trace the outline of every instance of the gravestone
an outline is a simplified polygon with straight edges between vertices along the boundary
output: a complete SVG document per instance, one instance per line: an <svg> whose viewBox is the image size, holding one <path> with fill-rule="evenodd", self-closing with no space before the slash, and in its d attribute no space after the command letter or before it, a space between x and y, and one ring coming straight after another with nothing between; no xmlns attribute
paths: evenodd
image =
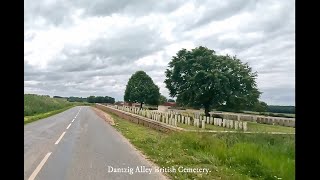
<svg viewBox="0 0 320 180"><path fill-rule="evenodd" d="M210 124L213 124L213 117L210 117Z"/></svg>
<svg viewBox="0 0 320 180"><path fill-rule="evenodd" d="M238 129L239 121L234 121L235 124L234 125L235 130L237 130Z"/></svg>
<svg viewBox="0 0 320 180"><path fill-rule="evenodd" d="M243 122L243 130L246 131L247 131L247 122Z"/></svg>
<svg viewBox="0 0 320 180"><path fill-rule="evenodd" d="M201 125L202 129L205 129L205 120L202 120L202 127Z"/></svg>
<svg viewBox="0 0 320 180"><path fill-rule="evenodd" d="M239 129L241 129L242 131L243 127L243 125L242 127L243 123L242 121L239 121Z"/></svg>
<svg viewBox="0 0 320 180"><path fill-rule="evenodd" d="M234 121L232 120L230 120L229 128L233 129L233 127Z"/></svg>

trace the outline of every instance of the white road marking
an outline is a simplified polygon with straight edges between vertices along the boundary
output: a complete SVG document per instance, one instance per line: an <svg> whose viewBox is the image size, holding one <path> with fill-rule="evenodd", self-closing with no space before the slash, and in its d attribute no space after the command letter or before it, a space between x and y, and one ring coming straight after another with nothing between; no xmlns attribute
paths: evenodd
<svg viewBox="0 0 320 180"><path fill-rule="evenodd" d="M66 129L70 129L69 128L71 125L71 123L70 123Z"/></svg>
<svg viewBox="0 0 320 180"><path fill-rule="evenodd" d="M73 123L75 119L73 119L72 121Z"/></svg>
<svg viewBox="0 0 320 180"><path fill-rule="evenodd" d="M44 157L40 163L36 168L29 178L27 179L30 180L34 180L37 175L47 160L51 154L53 152L48 152L50 153L47 153L45 157Z"/></svg>
<svg viewBox="0 0 320 180"><path fill-rule="evenodd" d="M62 138L66 132L63 132L59 139L54 143L56 144L60 143L59 142Z"/></svg>

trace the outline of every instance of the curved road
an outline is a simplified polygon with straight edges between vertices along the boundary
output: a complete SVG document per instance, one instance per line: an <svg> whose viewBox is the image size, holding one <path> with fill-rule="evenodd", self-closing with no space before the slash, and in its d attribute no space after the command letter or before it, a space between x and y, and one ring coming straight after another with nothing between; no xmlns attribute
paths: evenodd
<svg viewBox="0 0 320 180"><path fill-rule="evenodd" d="M125 179L166 179L161 173L149 172L145 168L154 168L152 164L145 159L112 127L97 115L90 107L82 106L78 106L56 115L25 125L24 130L24 180L92 180ZM137 166L141 172L136 171ZM119 172L113 172L117 169ZM130 173L132 167L132 173Z"/></svg>

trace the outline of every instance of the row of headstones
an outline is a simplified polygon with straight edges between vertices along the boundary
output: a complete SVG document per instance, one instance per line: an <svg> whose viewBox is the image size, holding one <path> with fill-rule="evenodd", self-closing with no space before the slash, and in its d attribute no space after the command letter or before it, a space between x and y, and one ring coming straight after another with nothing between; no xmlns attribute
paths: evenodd
<svg viewBox="0 0 320 180"><path fill-rule="evenodd" d="M205 124L211 124L217 126L233 129L238 130L242 130L247 131L247 122L240 121L234 120L223 119L219 118L207 117L206 120L195 119L193 123L193 125L200 128L205 129ZM201 121L201 125L200 123Z"/></svg>
<svg viewBox="0 0 320 180"><path fill-rule="evenodd" d="M262 117L257 117L257 118L256 122L259 123L265 124L276 125L286 126L291 127L295 127L295 121L293 120L278 118Z"/></svg>
<svg viewBox="0 0 320 180"><path fill-rule="evenodd" d="M115 108L121 110L132 113L140 115L156 121L162 122L173 126L177 126L177 121L190 125L191 120L190 117L186 117L182 116L182 117L175 112L171 111L167 113L158 112L146 110L140 110L140 108L125 106L117 106L116 104Z"/></svg>
<svg viewBox="0 0 320 180"><path fill-rule="evenodd" d="M238 129L242 130L247 131L247 122L228 120L227 119L223 120L220 118L207 117L199 115L197 117L201 118L200 119L196 119L186 116L181 115L173 111L169 111L168 113L164 113L160 112L145 110L140 110L140 108L125 106L116 106L117 109L136 114L149 118L153 120L165 123L173 126L177 126L177 122L189 125L191 124L191 121L193 121L193 125L200 128L205 129L205 124L210 124L214 125L228 128L233 129ZM200 126L200 121L202 122Z"/></svg>

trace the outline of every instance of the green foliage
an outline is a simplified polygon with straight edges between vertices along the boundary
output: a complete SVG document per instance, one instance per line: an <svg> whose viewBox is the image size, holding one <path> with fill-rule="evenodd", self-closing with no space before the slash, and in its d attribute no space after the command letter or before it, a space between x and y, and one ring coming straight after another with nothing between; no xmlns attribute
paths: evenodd
<svg viewBox="0 0 320 180"><path fill-rule="evenodd" d="M173 166L177 168L180 166L189 167L202 168L207 167L212 171L207 174L203 174L200 178L198 173L183 173L179 172L173 173L169 173L172 179L274 179L280 178L285 179L295 179L295 139L294 135L280 135L232 133L228 134L196 133L184 132L165 134L154 130L122 119L115 115L112 115L116 123L115 127L126 137L140 150L144 152L150 159L161 167L169 167Z"/></svg>
<svg viewBox="0 0 320 180"><path fill-rule="evenodd" d="M159 104L165 104L163 103L167 102L167 98L165 96L161 95L160 94Z"/></svg>
<svg viewBox="0 0 320 180"><path fill-rule="evenodd" d="M295 114L295 106L281 106L269 105L267 109L268 112L278 113L282 113Z"/></svg>
<svg viewBox="0 0 320 180"><path fill-rule="evenodd" d="M87 98L87 102L92 103L111 103L111 104L115 103L115 99L111 97L107 96L103 97L104 96L96 96L98 97L94 96L90 96Z"/></svg>
<svg viewBox="0 0 320 180"><path fill-rule="evenodd" d="M159 103L160 95L159 88L147 74L143 71L138 71L132 75L127 83L124 97L124 101L130 102L133 103L139 103L143 104L158 105Z"/></svg>
<svg viewBox="0 0 320 180"><path fill-rule="evenodd" d="M172 97L177 97L177 102L185 106L199 107L200 106L204 107L207 115L210 109L214 107L223 106L229 109L240 110L240 109L253 106L258 100L261 93L259 92L255 81L257 74L256 72L252 72L252 70L247 63L243 64L238 58L227 55L216 55L214 50L211 50L205 47L200 46L190 51L183 49L176 54L169 63L169 67L166 71L166 80L164 81Z"/></svg>
<svg viewBox="0 0 320 180"><path fill-rule="evenodd" d="M72 96L66 99L70 102L87 102L87 98L78 97L74 97Z"/></svg>
<svg viewBox="0 0 320 180"><path fill-rule="evenodd" d="M37 95L33 94L25 94L24 97L24 116L30 116L56 110L65 108L66 107L73 105L73 103L67 101L67 100L60 98L50 98L50 96Z"/></svg>

